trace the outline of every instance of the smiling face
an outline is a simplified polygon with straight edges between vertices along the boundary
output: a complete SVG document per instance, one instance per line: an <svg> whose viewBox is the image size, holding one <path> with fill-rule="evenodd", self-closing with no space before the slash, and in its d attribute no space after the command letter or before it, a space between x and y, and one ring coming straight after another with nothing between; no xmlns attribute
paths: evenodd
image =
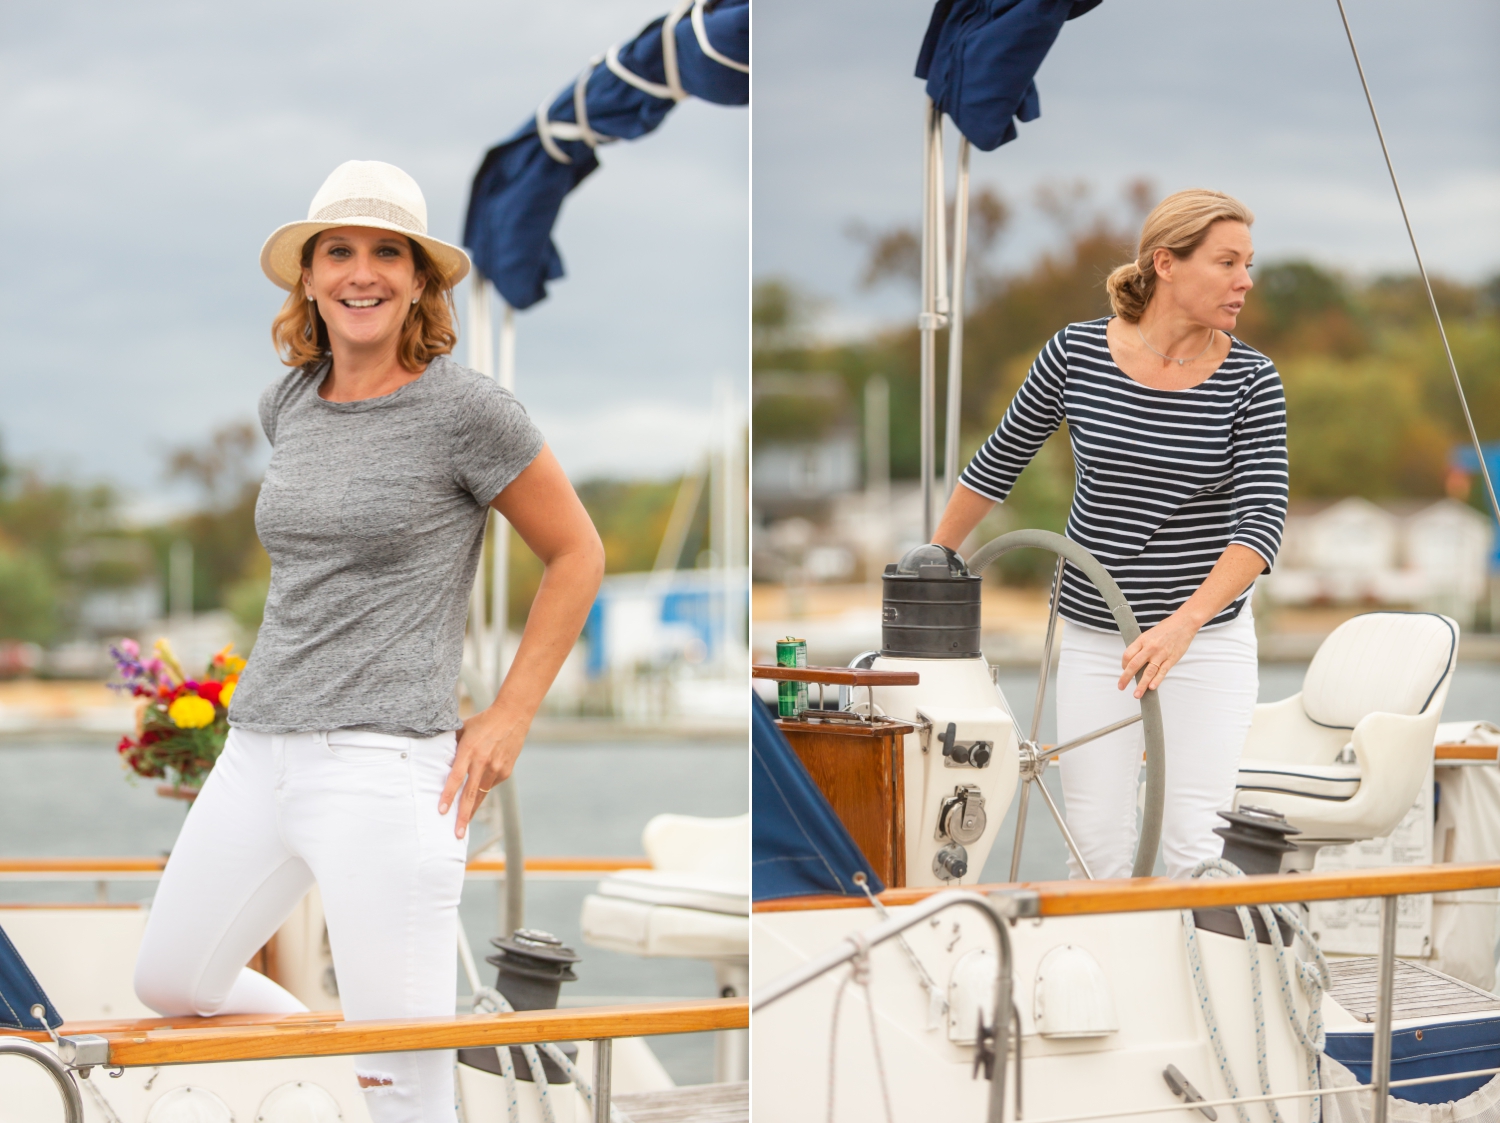
<svg viewBox="0 0 1500 1123"><path fill-rule="evenodd" d="M341 227L319 233L308 264L302 268L304 290L316 300L318 311L329 332L330 342L361 350L378 349L394 345L408 313L425 288L426 278L417 269L411 243L404 235L365 227Z"/></svg>
<svg viewBox="0 0 1500 1123"><path fill-rule="evenodd" d="M1190 319L1205 326L1230 331L1235 327L1249 290L1254 286L1249 273L1254 254L1249 227L1239 221L1221 220L1211 226L1202 244L1190 256L1179 258L1167 249L1157 249L1154 259L1158 277L1155 296L1164 297Z"/></svg>

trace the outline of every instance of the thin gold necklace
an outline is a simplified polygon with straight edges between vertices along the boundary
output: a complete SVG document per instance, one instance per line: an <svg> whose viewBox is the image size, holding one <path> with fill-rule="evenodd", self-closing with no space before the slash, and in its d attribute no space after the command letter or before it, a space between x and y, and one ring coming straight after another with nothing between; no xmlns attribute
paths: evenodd
<svg viewBox="0 0 1500 1123"><path fill-rule="evenodd" d="M1149 343L1137 323L1137 331L1142 343L1153 353L1166 360L1177 363L1181 368L1190 362L1194 362L1203 357L1216 340L1217 329L1210 329L1209 339L1205 347L1198 355L1188 359L1179 359L1160 352Z"/></svg>

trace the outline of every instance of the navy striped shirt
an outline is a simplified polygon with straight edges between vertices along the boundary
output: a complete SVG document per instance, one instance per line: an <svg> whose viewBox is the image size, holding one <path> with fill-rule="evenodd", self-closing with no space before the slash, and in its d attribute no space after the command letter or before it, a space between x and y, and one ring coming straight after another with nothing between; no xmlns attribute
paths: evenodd
<svg viewBox="0 0 1500 1123"><path fill-rule="evenodd" d="M1143 629L1155 625L1179 608L1200 586L1230 543L1247 546L1272 565L1280 544L1289 496L1285 405L1280 376L1268 358L1233 337L1227 358L1207 380L1187 390L1152 390L1130 378L1114 362L1106 339L1107 318L1064 327L1043 348L998 426L961 475L961 483L980 495L1001 503L1047 438L1066 420L1075 462L1075 493L1065 534L1094 554L1117 581ZM1064 572L1060 614L1075 623L1117 632L1118 628L1099 593L1070 565ZM1248 590L1210 621L1209 627L1234 620L1249 596Z"/></svg>

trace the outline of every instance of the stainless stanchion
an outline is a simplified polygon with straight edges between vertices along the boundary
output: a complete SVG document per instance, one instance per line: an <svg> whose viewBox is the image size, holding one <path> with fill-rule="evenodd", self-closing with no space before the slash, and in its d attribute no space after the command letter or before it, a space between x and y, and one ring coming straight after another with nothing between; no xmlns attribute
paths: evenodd
<svg viewBox="0 0 1500 1123"><path fill-rule="evenodd" d="M1387 1123L1388 1115L1390 1075L1391 1029L1393 1017L1393 986L1399 897L1390 896L1381 898L1380 933L1380 949L1378 961L1376 1022L1372 1040L1371 1082L1374 1086L1373 1123Z"/></svg>
<svg viewBox="0 0 1500 1123"><path fill-rule="evenodd" d="M593 1106L593 1123L610 1123L612 1039L602 1038L594 1041L593 1078L594 1101Z"/></svg>

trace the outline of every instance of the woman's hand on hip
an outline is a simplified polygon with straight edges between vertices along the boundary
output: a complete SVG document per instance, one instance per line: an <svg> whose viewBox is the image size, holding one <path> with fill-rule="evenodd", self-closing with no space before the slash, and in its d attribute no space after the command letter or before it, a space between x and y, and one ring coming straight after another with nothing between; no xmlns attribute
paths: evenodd
<svg viewBox="0 0 1500 1123"><path fill-rule="evenodd" d="M455 761L440 798L439 813L446 815L455 798L459 800L455 833L460 839L466 835L467 827L479 805L492 788L509 777L524 745L529 722L497 706L493 706L468 719L459 733Z"/></svg>
<svg viewBox="0 0 1500 1123"><path fill-rule="evenodd" d="M1157 689L1170 670L1186 652L1200 627L1179 610L1143 633L1126 648L1122 661L1123 672L1117 688L1124 691L1138 672L1143 672L1134 690L1134 697L1140 700L1148 689Z"/></svg>

